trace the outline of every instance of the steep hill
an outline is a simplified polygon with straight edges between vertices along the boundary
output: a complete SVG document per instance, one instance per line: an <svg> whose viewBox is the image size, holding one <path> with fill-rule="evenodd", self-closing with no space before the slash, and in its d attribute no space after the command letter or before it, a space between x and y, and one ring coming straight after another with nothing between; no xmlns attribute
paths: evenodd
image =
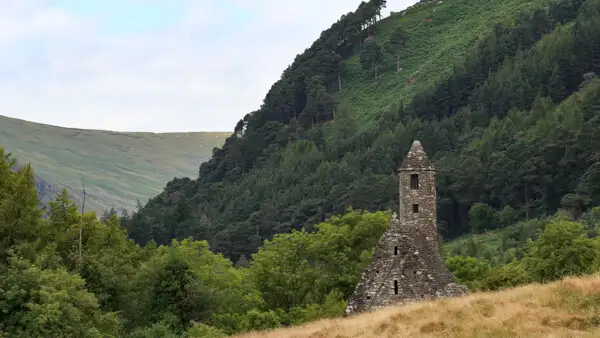
<svg viewBox="0 0 600 338"><path fill-rule="evenodd" d="M476 293L465 297L412 304L403 307L389 308L348 318L323 320L302 326L257 333L252 333L235 336L240 338L331 337L475 337L597 337L600 333L600 317L598 313L598 304L600 300L600 275L581 278L568 278L561 281L545 285L535 284L493 293Z"/></svg>
<svg viewBox="0 0 600 338"><path fill-rule="evenodd" d="M600 158L594 144L600 141L599 92L595 74L600 73L600 0L470 0L424 1L409 9L380 20L379 12L385 1L371 0L344 16L321 34L311 47L298 56L268 92L260 109L247 115L235 126L234 133L208 162L202 163L197 180L174 180L126 224L132 237L143 244L152 238L160 244L189 235L210 241L212 248L235 260L256 250L265 238L294 229L310 229L329 215L342 213L348 206L371 210L394 209L397 204L396 169L414 138L419 138L438 169L438 216L441 235L448 240L475 231L500 228L528 218L554 213L560 206L579 213L600 202Z"/></svg>
<svg viewBox="0 0 600 338"><path fill-rule="evenodd" d="M389 17L377 23L372 30L375 40L385 48L396 27L400 27L405 30L409 38L404 47L399 51L401 71L397 72L394 52L384 54L382 65L382 76L376 80L365 77L365 72L361 67L359 55L354 55L345 63L346 67L342 90L336 93L337 99L346 99L351 103L356 119L366 127L375 122L381 114L389 110L402 101L409 101L414 93L424 90L451 73L454 65L460 64L473 48L478 39L486 37L492 29L494 24L501 23L511 27L520 12L549 4L550 0L502 1L456 0L445 1L424 0L406 10L394 13Z"/></svg>
<svg viewBox="0 0 600 338"><path fill-rule="evenodd" d="M149 198L159 193L165 182L175 177L197 175L198 166L211 156L213 147L222 146L224 139L231 133L221 132L171 133L127 133L107 131L63 128L0 116L0 145L22 162L31 162L37 173L37 187L43 200L48 200L62 187L66 187L74 199L80 202L82 178L87 192L86 209L99 213L112 207L134 209L138 199L143 203Z"/></svg>

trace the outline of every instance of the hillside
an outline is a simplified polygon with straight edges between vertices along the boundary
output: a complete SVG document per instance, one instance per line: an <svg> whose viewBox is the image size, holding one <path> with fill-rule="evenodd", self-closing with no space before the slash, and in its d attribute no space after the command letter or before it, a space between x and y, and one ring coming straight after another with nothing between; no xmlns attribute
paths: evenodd
<svg viewBox="0 0 600 338"><path fill-rule="evenodd" d="M393 307L347 318L327 319L307 324L302 326L257 333L251 333L234 336L239 338L332 337L474 337L597 337L600 333L600 318L598 314L598 302L600 298L600 276L594 275L589 277L569 278L549 284L534 284L492 293L475 293L465 297L412 304L402 307Z"/></svg>
<svg viewBox="0 0 600 338"><path fill-rule="evenodd" d="M521 220L552 214L561 207L579 213L600 202L600 158L592 144L600 141L598 110L598 83L592 80L600 71L600 21L598 0L472 0L424 1L407 10L383 19L378 14L385 1L372 0L340 18L291 64L267 94L260 109L250 113L237 123L232 136L200 168L198 180L190 181L174 180L129 221L124 222L134 240L144 244L151 239L161 244L190 235L210 241L211 247L236 261L240 256L249 257L267 238L296 229L314 230L314 225L334 214L341 214L348 206L372 211L394 209L397 204L397 180L395 171L414 138L420 139L437 170L439 232L447 241L469 233L505 227Z"/></svg>
<svg viewBox="0 0 600 338"><path fill-rule="evenodd" d="M393 53L385 53L382 66L385 70L377 81L365 77L365 72L361 67L359 55L354 55L345 64L344 84L342 90L336 93L337 99L345 99L350 102L356 119L366 127L377 121L380 115L397 105L402 101L409 101L414 93L424 90L438 80L450 74L455 65L462 62L478 39L486 37L497 22L511 26L520 12L549 4L549 0L513 0L497 1L463 0L435 1L425 0L404 11L395 13L389 17L377 23L372 30L375 40L385 47L396 27L403 27L409 38L400 52L402 72L396 72Z"/></svg>
<svg viewBox="0 0 600 338"><path fill-rule="evenodd" d="M175 177L187 176L196 176L199 164L211 157L213 147L222 146L224 139L231 134L224 132L167 133L163 134L151 133L127 133L107 131L64 128L41 124L0 116L0 146L12 153L22 163L30 162L36 170L38 190L46 202L62 187L66 187L77 202L81 196L81 180L83 179L87 193L86 210L95 210L98 214L112 207L133 210L137 200L143 203L149 198L160 192L165 182Z"/></svg>
<svg viewBox="0 0 600 338"><path fill-rule="evenodd" d="M256 335L325 336L445 335L470 336L598 336L600 242L600 78L600 0L443 0L429 0L387 19L379 16L386 0L370 0L339 19L288 67L266 96L261 107L238 122L233 132L199 169L197 178L174 178L138 212L122 217L93 218L91 212L82 216L65 195L59 195L45 219L40 212L32 169L27 165L13 172L10 157L0 157L0 336L220 337L264 330ZM443 259L456 280L474 291L490 292L518 286L523 288L413 305L339 320L399 202L396 170L414 139L420 140L437 170L438 222ZM573 278L546 286L567 276Z"/></svg>

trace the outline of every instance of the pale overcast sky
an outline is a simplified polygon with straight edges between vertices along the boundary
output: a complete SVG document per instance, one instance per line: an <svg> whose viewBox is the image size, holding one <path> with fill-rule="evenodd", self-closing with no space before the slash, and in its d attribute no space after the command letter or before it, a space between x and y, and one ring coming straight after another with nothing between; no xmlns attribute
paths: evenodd
<svg viewBox="0 0 600 338"><path fill-rule="evenodd" d="M176 131L230 131L241 117L259 107L267 91L297 54L306 48L327 28L343 14L355 9L361 0L306 0L302 1L246 0L0 0L0 114L43 123L69 127L131 131L171 132ZM405 8L419 0L388 0L384 15Z"/></svg>

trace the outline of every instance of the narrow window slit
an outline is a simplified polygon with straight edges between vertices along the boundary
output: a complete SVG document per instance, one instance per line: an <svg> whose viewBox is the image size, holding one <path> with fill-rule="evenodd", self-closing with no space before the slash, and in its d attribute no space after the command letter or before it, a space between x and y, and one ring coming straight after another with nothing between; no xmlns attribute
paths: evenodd
<svg viewBox="0 0 600 338"><path fill-rule="evenodd" d="M410 179L410 185L411 189L415 190L419 189L419 181L418 174L411 174Z"/></svg>

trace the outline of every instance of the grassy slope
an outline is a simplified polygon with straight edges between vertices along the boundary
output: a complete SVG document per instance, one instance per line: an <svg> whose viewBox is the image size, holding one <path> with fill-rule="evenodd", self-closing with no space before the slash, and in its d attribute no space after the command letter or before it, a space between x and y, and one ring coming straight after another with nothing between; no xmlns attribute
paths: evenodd
<svg viewBox="0 0 600 338"><path fill-rule="evenodd" d="M45 181L60 187L65 186L75 198L81 194L81 178L85 182L87 194L86 209L100 211L111 206L133 208L138 198L143 204L147 199L158 194L164 187L164 183L176 177L188 176L196 178L200 163L211 157L213 147L221 145L230 133L223 132L167 133L163 134L147 133L131 133L63 128L41 124L0 116L0 146L11 152L21 162L30 161L39 177Z"/></svg>
<svg viewBox="0 0 600 338"><path fill-rule="evenodd" d="M402 71L396 73L394 55L386 55L386 69L381 77L376 80L362 72L358 56L351 58L346 64L346 72L343 78L343 90L337 94L339 98L344 98L350 101L359 120L367 123L375 121L379 113L402 100L408 101L411 94L423 87L434 83L437 79L451 71L456 62L462 61L468 50L478 38L491 31L493 23L512 23L519 12L526 9L534 8L548 4L550 0L446 0L438 4L429 3L409 8L405 15L397 13L379 22L374 29L374 34L377 41L383 44L395 27L400 26L408 31L410 39L400 55ZM416 80L407 86L406 80L412 76Z"/></svg>
<svg viewBox="0 0 600 338"><path fill-rule="evenodd" d="M339 318L319 321L302 326L259 333L251 333L239 336L240 338L331 337L466 337L600 337L600 275L580 278L570 278L547 285L534 284L492 293L475 293L464 297L410 304L403 307L393 307L344 319Z"/></svg>

